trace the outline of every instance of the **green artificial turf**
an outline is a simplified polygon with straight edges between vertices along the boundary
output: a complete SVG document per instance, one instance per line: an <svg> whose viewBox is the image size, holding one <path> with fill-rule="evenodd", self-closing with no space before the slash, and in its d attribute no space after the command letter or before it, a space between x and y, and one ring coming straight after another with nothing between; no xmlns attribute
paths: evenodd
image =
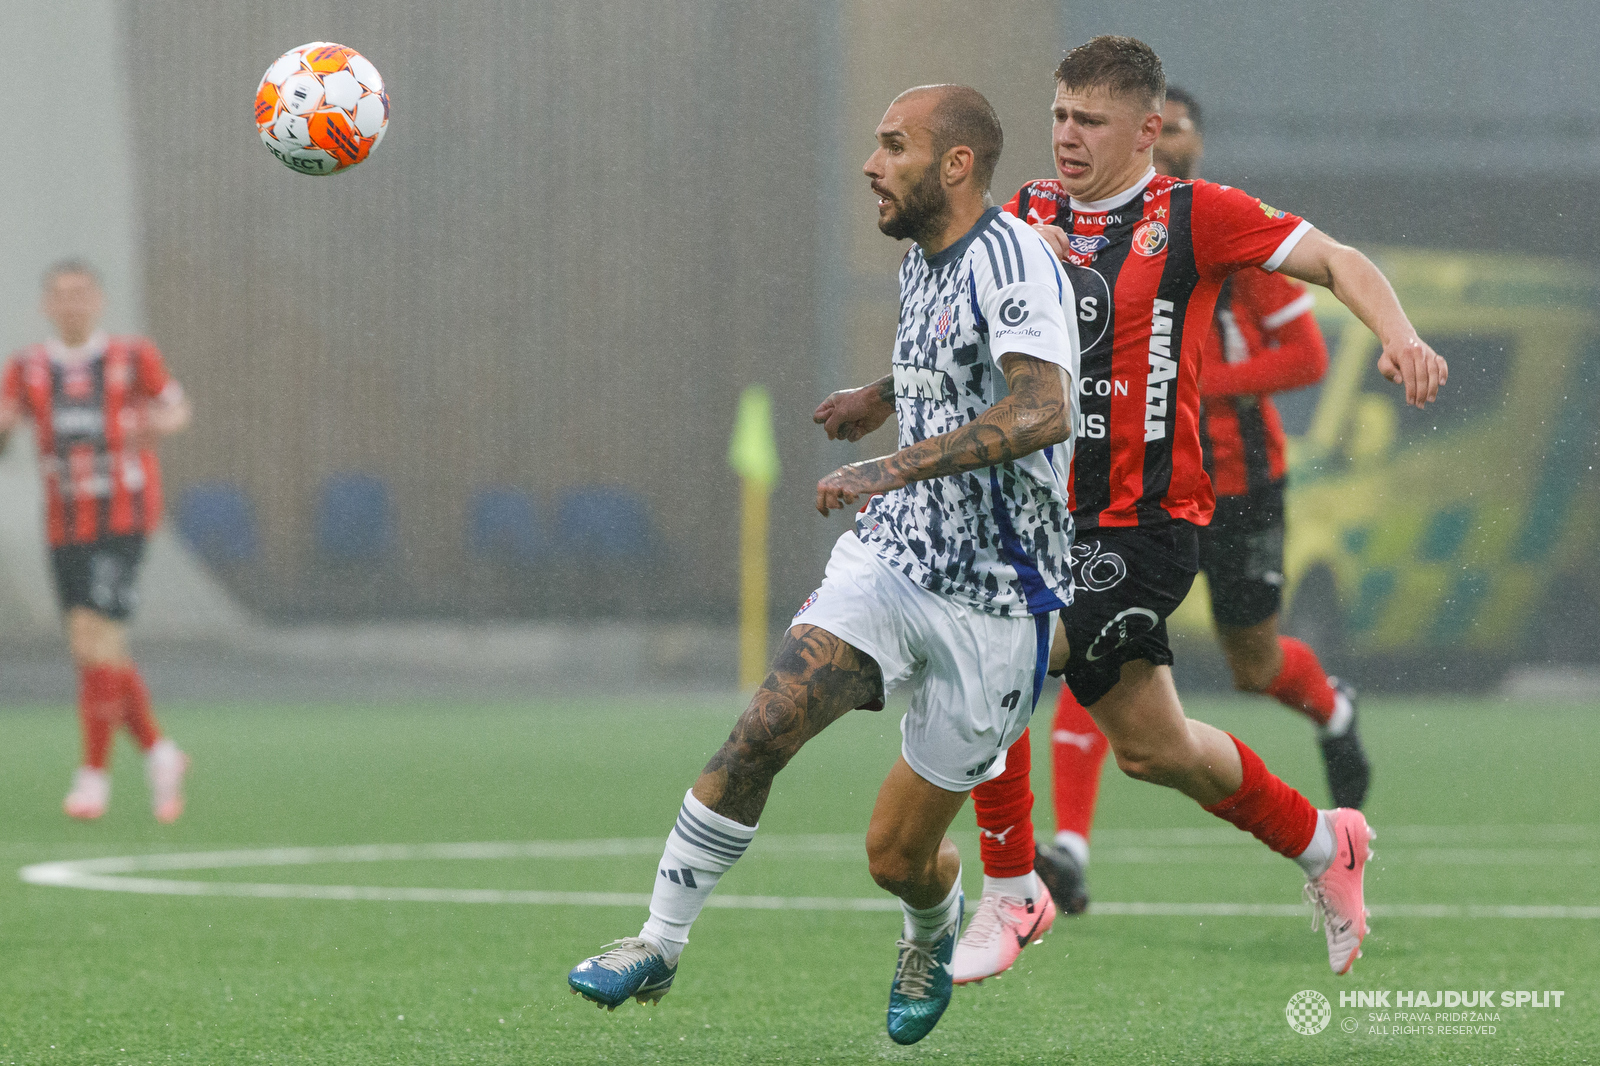
<svg viewBox="0 0 1600 1066"><path fill-rule="evenodd" d="M1378 917L1354 975L1334 978L1308 917L1066 917L1003 978L960 990L938 1029L918 1046L897 1048L883 1031L898 919L888 912L708 910L697 926L674 989L659 1006L600 1011L566 993L565 971L609 940L638 931L640 907L261 899L133 894L23 885L14 872L28 863L100 856L297 845L663 838L687 787L740 708L736 699L594 699L493 706L167 708L164 722L195 760L188 814L174 827L153 824L133 751L121 744L112 812L98 824L72 824L58 810L75 756L75 720L66 708L4 712L0 764L0 1063L677 1063L945 1061L968 1063L1582 1063L1600 1060L1600 920ZM1600 792L1593 709L1489 702L1368 701L1362 720L1377 772L1368 812L1379 833L1367 881L1369 904L1600 904ZM868 879L860 842L877 786L898 750L895 711L851 714L806 749L779 780L752 851L722 882L717 894L886 898ZM1125 779L1109 768L1102 794L1090 888L1100 902L1298 902L1299 871L1171 793ZM647 846L620 857L352 862L149 875L194 880L648 893L656 859ZM1563 990L1561 1008L1499 1008L1495 1035L1381 1034L1365 1010L1339 1007L1339 990L1475 990ZM1326 802L1309 727L1265 700L1194 701L1190 712L1245 737L1281 775ZM1283 1008L1303 988L1330 997L1334 1024L1313 1037L1289 1029ZM971 809L956 824L971 899L981 884ZM1051 829L1044 737L1036 742L1039 834Z"/></svg>

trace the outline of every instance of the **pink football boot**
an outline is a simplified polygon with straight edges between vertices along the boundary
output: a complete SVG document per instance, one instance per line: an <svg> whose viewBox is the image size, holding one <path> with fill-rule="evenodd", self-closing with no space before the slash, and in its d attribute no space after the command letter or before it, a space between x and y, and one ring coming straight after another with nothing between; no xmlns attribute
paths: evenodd
<svg viewBox="0 0 1600 1066"><path fill-rule="evenodd" d="M162 738L146 754L146 773L151 792L153 812L158 822L169 824L178 820L184 808L183 781L189 766L189 757L179 750L170 739Z"/></svg>
<svg viewBox="0 0 1600 1066"><path fill-rule="evenodd" d="M989 892L983 894L971 920L955 949L951 964L953 984L974 983L1003 972L1013 965L1025 946L1041 938L1052 926L1057 910L1042 880L1037 880L1039 897L1031 900Z"/></svg>
<svg viewBox="0 0 1600 1066"><path fill-rule="evenodd" d="M1313 929L1320 922L1325 929L1330 965L1335 974L1347 974L1360 954L1361 944L1368 931L1363 889L1364 868L1371 854L1367 843L1376 837L1359 809L1339 808L1331 812L1319 812L1319 817L1330 817L1337 844L1333 862L1319 877L1308 879L1304 892L1305 899L1313 905Z"/></svg>
<svg viewBox="0 0 1600 1066"><path fill-rule="evenodd" d="M105 814L109 806L110 790L110 777L107 771L82 765L75 772L72 787L63 804L65 813L71 817L82 820L91 820L99 818Z"/></svg>

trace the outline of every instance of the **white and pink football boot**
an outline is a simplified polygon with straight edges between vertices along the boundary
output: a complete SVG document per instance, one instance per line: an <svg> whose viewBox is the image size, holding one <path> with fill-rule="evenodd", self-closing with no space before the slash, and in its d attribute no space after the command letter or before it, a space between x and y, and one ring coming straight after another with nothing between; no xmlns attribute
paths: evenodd
<svg viewBox="0 0 1600 1066"><path fill-rule="evenodd" d="M189 763L188 756L177 748L170 739L161 738L146 755L146 774L150 789L153 813L158 822L169 824L178 820L184 808L183 782Z"/></svg>
<svg viewBox="0 0 1600 1066"><path fill-rule="evenodd" d="M1313 905L1313 930L1321 923L1326 935L1330 966L1336 975L1347 974L1361 954L1361 944L1368 931L1363 885L1365 864L1372 857L1368 844L1377 835L1368 825L1361 811L1349 808L1339 808L1330 812L1337 845L1332 863L1320 876L1308 879L1304 892L1305 899Z"/></svg>
<svg viewBox="0 0 1600 1066"><path fill-rule="evenodd" d="M1028 899L992 892L984 893L955 949L951 964L953 984L974 983L1003 972L1013 965L1025 946L1040 939L1052 926L1057 909L1042 881L1036 878L1038 899Z"/></svg>
<svg viewBox="0 0 1600 1066"><path fill-rule="evenodd" d="M75 772L72 786L63 803L64 813L73 818L83 820L98 819L106 813L109 803L111 782L108 771L87 766L80 766Z"/></svg>

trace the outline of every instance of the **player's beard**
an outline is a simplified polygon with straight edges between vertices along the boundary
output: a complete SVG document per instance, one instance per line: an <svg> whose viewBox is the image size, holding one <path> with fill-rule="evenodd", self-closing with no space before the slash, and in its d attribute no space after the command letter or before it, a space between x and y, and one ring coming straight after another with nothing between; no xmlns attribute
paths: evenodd
<svg viewBox="0 0 1600 1066"><path fill-rule="evenodd" d="M887 218L879 221L880 232L896 240L910 238L920 244L925 243L924 237L941 231L949 214L948 198L940 179L938 165L930 164L916 183L902 197L897 199L896 210Z"/></svg>

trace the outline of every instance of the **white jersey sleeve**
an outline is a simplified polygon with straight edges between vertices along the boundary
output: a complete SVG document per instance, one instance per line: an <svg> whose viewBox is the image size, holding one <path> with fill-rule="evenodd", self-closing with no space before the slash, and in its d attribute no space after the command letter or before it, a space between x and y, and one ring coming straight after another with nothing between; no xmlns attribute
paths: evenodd
<svg viewBox="0 0 1600 1066"><path fill-rule="evenodd" d="M968 252L971 261L976 309L988 325L990 354L997 365L1006 353L1022 354L1062 366L1076 377L1079 361L1077 329L1069 324L1066 309L1074 305L1071 283L1053 252L1039 235L1015 217L1003 213L980 233Z"/></svg>

